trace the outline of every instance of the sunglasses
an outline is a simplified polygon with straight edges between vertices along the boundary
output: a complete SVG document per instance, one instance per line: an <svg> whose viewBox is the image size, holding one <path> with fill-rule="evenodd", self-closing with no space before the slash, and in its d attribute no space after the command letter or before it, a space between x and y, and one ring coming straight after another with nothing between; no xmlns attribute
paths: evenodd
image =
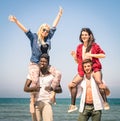
<svg viewBox="0 0 120 121"><path fill-rule="evenodd" d="M43 31L44 32L49 33L49 30L48 30L44 28Z"/></svg>

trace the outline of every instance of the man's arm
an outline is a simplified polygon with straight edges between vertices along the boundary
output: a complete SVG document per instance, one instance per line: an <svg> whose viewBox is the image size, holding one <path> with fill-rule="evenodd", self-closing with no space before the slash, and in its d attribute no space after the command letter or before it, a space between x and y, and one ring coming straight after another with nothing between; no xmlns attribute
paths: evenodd
<svg viewBox="0 0 120 121"><path fill-rule="evenodd" d="M40 87L36 85L37 86L31 87L30 86L32 82L32 80L27 79L25 84L24 87L24 91L27 92L39 92L40 88Z"/></svg>

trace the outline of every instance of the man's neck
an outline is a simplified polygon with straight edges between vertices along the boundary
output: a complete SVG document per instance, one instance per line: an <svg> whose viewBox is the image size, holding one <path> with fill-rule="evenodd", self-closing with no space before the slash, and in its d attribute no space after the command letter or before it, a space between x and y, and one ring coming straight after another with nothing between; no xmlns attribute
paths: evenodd
<svg viewBox="0 0 120 121"><path fill-rule="evenodd" d="M89 81L91 78L91 74L93 73L88 73L87 75L86 73L86 77Z"/></svg>
<svg viewBox="0 0 120 121"><path fill-rule="evenodd" d="M47 68L42 68L41 71L41 75L45 75L44 76L49 74L49 72Z"/></svg>

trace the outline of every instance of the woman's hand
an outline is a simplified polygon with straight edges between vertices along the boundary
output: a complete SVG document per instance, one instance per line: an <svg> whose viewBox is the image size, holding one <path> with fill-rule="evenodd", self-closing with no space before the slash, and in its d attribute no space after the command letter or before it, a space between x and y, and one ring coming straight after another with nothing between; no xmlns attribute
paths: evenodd
<svg viewBox="0 0 120 121"><path fill-rule="evenodd" d="M75 51L71 51L71 56L72 54L73 58L76 58L76 52Z"/></svg>
<svg viewBox="0 0 120 121"><path fill-rule="evenodd" d="M19 22L15 16L11 15L7 18L10 20L10 21L16 23L21 30L25 32L29 31Z"/></svg>
<svg viewBox="0 0 120 121"><path fill-rule="evenodd" d="M92 59L91 53L87 52L89 53L85 53L85 59Z"/></svg>
<svg viewBox="0 0 120 121"><path fill-rule="evenodd" d="M63 10L63 9L60 5L59 10L59 15L62 16Z"/></svg>
<svg viewBox="0 0 120 121"><path fill-rule="evenodd" d="M7 18L12 22L15 22L16 24L17 18L15 16L11 15Z"/></svg>

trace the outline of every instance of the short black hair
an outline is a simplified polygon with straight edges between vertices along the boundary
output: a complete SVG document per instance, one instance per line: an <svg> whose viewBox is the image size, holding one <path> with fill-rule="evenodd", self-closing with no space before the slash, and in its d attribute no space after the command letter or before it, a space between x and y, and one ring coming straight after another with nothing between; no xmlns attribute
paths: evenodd
<svg viewBox="0 0 120 121"><path fill-rule="evenodd" d="M41 55L40 59L43 58L45 58L48 62L49 65L50 57L47 53L45 53Z"/></svg>

